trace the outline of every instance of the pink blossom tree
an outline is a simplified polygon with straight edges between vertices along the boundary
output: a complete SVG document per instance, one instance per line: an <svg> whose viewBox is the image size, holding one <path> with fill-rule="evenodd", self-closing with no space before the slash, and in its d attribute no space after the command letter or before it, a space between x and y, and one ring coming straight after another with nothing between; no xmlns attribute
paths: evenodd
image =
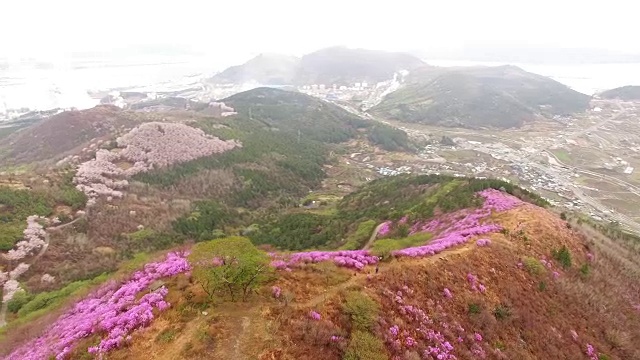
<svg viewBox="0 0 640 360"><path fill-rule="evenodd" d="M145 172L155 168L165 167L218 153L224 152L242 145L238 142L233 140L227 141L205 134L202 130L178 123L148 122L135 128L117 140L118 149L110 150L101 149L96 152L95 158L79 165L74 180L77 188L88 196L88 206L93 205L100 196L115 198L121 198L123 194L122 190L128 186L127 178L138 173ZM125 169L117 165L121 161L132 163L131 167Z"/></svg>

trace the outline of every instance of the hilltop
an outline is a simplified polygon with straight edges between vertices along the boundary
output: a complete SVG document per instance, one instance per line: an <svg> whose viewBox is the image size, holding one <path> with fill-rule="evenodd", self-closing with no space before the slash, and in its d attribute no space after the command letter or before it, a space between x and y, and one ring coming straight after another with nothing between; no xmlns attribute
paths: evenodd
<svg viewBox="0 0 640 360"><path fill-rule="evenodd" d="M302 134L311 139L323 142L334 143L342 142L358 137L361 133L367 136L372 143L390 151L399 150L410 150L412 146L407 136L403 131L369 120L364 119L335 105L301 93L270 88L258 88L233 95L221 101L233 107L242 115L261 122L272 130L288 132L295 136Z"/></svg>
<svg viewBox="0 0 640 360"><path fill-rule="evenodd" d="M604 99L616 99L628 101L636 100L640 100L640 86L632 86L628 85L630 86L625 86L605 91L599 94L600 97Z"/></svg>
<svg viewBox="0 0 640 360"><path fill-rule="evenodd" d="M514 66L501 66L497 67L445 68L422 69L410 74L406 86L386 96L380 104L370 110L375 115L395 120L445 126L476 128L506 128L519 127L542 116L564 115L586 110L590 100L589 96L577 92L560 83L546 77L527 72Z"/></svg>
<svg viewBox="0 0 640 360"><path fill-rule="evenodd" d="M268 250L266 254L245 238L234 236L196 243L188 256L181 251L147 258L127 269L144 268L131 277L124 268L118 278L127 282L105 285L81 301L67 300L68 306L49 311L53 315L5 334L1 351L11 359L55 355L72 359L105 354L110 359L184 359L210 357L236 359L382 359L479 359L631 359L640 356L640 315L637 250L573 221L567 222L545 208L548 204L538 196L500 181L432 176L401 176L374 181L331 205L327 211L289 209L284 217L265 216L246 229L250 240ZM23 303L17 313L25 316L43 301ZM325 217L323 225L301 219L305 216ZM313 248L321 250L290 253L284 249ZM220 277L229 281L218 288ZM37 340L28 340L33 335L43 335Z"/></svg>
<svg viewBox="0 0 640 360"><path fill-rule="evenodd" d="M308 85L313 84L338 85L350 85L356 82L364 82L375 83L391 79L395 72L402 70L411 70L426 65L419 59L409 54L341 47L331 47L316 51L298 58L280 55L268 54L262 54L241 65L231 67L211 78L210 82L218 84L230 83L239 84L247 82L256 82L267 85Z"/></svg>
<svg viewBox="0 0 640 360"><path fill-rule="evenodd" d="M416 57L403 53L361 49L352 49L344 47L331 47L308 54L301 58L299 72L296 77L296 84L325 84L350 85L356 82L366 82L373 84L393 78L394 73L401 70L411 70L427 65Z"/></svg>
<svg viewBox="0 0 640 360"><path fill-rule="evenodd" d="M43 120L39 119L36 123L12 134L8 141L4 141L0 146L0 163L7 163L12 164L44 160L50 158L52 154L63 154L79 147L91 140L114 132L123 123L118 119L127 122L120 114L120 109L114 106L102 105L88 110L78 111L66 111Z"/></svg>
<svg viewBox="0 0 640 360"><path fill-rule="evenodd" d="M232 66L217 74L211 78L212 82L221 84L228 83L242 84L248 82L256 82L261 84L278 85L292 84L299 67L300 59L292 56L288 56L277 54L261 54L240 65Z"/></svg>

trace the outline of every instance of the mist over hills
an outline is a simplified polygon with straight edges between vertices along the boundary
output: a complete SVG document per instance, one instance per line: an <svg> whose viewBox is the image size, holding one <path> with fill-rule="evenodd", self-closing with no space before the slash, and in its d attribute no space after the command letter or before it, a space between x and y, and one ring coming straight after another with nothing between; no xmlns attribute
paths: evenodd
<svg viewBox="0 0 640 360"><path fill-rule="evenodd" d="M239 84L252 81L264 84L304 86L312 84L339 85L351 85L358 82L366 82L371 85L392 79L399 70L407 70L409 75L404 77L397 87L387 93L379 104L368 111L372 115L393 120L447 126L508 128L519 127L525 123L539 118L570 114L587 109L590 97L575 91L552 79L525 71L515 66L483 67L464 67L448 68L432 66L409 54L339 47L332 47L313 52L300 58L270 54L262 54L241 65L231 67L213 77L209 82ZM318 93L320 97L327 95Z"/></svg>
<svg viewBox="0 0 640 360"><path fill-rule="evenodd" d="M261 54L241 65L230 67L210 79L211 83L233 83L237 84L250 81L254 81L262 84L287 85L326 84L348 85L357 82L367 82L374 83L390 79L397 70L411 70L426 64L413 55L401 53L340 47L330 47L307 54L300 58L274 54Z"/></svg>
<svg viewBox="0 0 640 360"><path fill-rule="evenodd" d="M445 49L415 50L410 53L424 59L458 60L486 62L542 64L601 64L624 63L635 63L640 62L640 54L636 53L607 50L595 48L564 48L526 45L518 44L499 45L485 44L476 44L457 49Z"/></svg>
<svg viewBox="0 0 640 360"><path fill-rule="evenodd" d="M628 101L631 100L640 100L640 86L634 86L628 85L630 86L625 86L605 91L599 94L600 97L604 99L616 99Z"/></svg>

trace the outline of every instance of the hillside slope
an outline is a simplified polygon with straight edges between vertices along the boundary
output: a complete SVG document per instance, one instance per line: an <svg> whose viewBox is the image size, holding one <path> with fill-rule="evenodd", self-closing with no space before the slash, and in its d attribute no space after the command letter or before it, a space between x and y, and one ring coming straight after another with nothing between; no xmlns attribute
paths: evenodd
<svg viewBox="0 0 640 360"><path fill-rule="evenodd" d="M219 84L230 83L241 84L247 82L256 82L261 84L274 85L279 85L292 84L295 76L298 70L300 59L295 57L276 54L260 54L243 64L230 67L220 73L213 76L209 81Z"/></svg>
<svg viewBox="0 0 640 360"><path fill-rule="evenodd" d="M405 239L391 237L408 230L433 235L422 244L406 245L380 259L369 251L317 251L297 253L261 253L244 238L234 237L196 244L188 257L182 251L161 257L120 284L107 284L74 306L67 307L64 317L46 319L5 335L0 352L10 360L54 355L72 359L104 355L109 359L182 359L205 358L244 359L566 359L634 359L640 357L640 295L638 250L589 232L575 224L569 224L550 211L519 199L536 198L517 188L509 188L518 198L491 188L500 182L432 177L405 177L379 180L346 198L341 206L353 212L351 219L361 219L364 214L387 219L376 231L379 238L375 242L406 243ZM202 281L250 269L243 264L268 264L272 266L244 296L234 298L234 285L214 288ZM407 185L409 195L397 199L399 183Z"/></svg>
<svg viewBox="0 0 640 360"><path fill-rule="evenodd" d="M526 122L535 120L539 116L565 115L587 109L590 100L588 96L577 92L551 79L528 72L513 66L462 68L441 68L420 70L409 75L408 85L386 96L381 103L370 111L376 115L394 120L435 125L480 128L488 127L499 128L520 127Z"/></svg>
<svg viewBox="0 0 640 360"><path fill-rule="evenodd" d="M114 106L102 105L91 109L80 111L66 111L41 121L12 135L9 140L0 145L0 163L13 164L43 160L50 158L54 155L61 155L78 147L95 138L115 132L119 125L127 121L121 114L120 109Z"/></svg>
<svg viewBox="0 0 640 360"><path fill-rule="evenodd" d="M295 80L297 84L324 84L351 85L356 82L366 82L373 84L393 78L394 73L401 70L411 70L426 65L419 59L409 54L361 49L353 49L342 47L331 47L308 54L302 57L300 63L300 68Z"/></svg>
<svg viewBox="0 0 640 360"><path fill-rule="evenodd" d="M617 88L608 90L603 92L599 94L601 98L606 99L618 99L627 101L634 100L640 100L640 86L624 86Z"/></svg>
<svg viewBox="0 0 640 360"><path fill-rule="evenodd" d="M297 58L280 55L264 54L258 56L241 65L231 67L211 78L210 82L218 84L228 83L241 84L247 82L256 82L267 85L308 85L312 84L339 85L351 85L356 82L364 82L375 83L391 79L396 71L403 70L411 70L425 65L421 60L409 54L341 47L330 47L305 55L301 58Z"/></svg>
<svg viewBox="0 0 640 360"><path fill-rule="evenodd" d="M403 131L369 120L364 119L335 105L301 93L281 90L272 88L258 88L233 95L221 101L231 106L242 115L263 123L272 131L281 131L290 133L297 137L300 134L317 141L332 143L343 142L358 136L360 132L369 135L369 139L374 145L379 145L387 150L409 150L411 146L407 134Z"/></svg>

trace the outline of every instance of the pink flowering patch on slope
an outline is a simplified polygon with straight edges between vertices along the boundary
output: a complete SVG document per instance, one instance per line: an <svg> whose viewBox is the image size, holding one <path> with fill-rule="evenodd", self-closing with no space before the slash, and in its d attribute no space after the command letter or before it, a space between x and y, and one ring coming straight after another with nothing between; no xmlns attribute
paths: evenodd
<svg viewBox="0 0 640 360"><path fill-rule="evenodd" d="M130 338L130 334L137 329L149 325L154 317L153 309L164 310L170 306L164 299L168 291L165 287L146 294L139 298L136 297L147 290L150 284L156 280L188 271L190 267L186 259L186 254L169 253L164 261L147 264L144 269L134 273L130 279L119 286L114 283L104 285L98 291L77 303L45 330L41 336L26 343L13 351L5 360L26 360L47 359L51 357L58 359L66 359L79 340L97 334L103 335L98 346L89 348L88 352L98 355L105 353L122 345Z"/></svg>
<svg viewBox="0 0 640 360"><path fill-rule="evenodd" d="M343 251L319 251L301 252L281 255L275 254L270 254L274 260L270 264L277 269L285 269L302 265L308 263L317 263L327 261L332 261L338 266L352 268L360 270L370 264L374 264L378 262L378 257L371 255L370 251L362 250L347 250Z"/></svg>
<svg viewBox="0 0 640 360"><path fill-rule="evenodd" d="M401 319L401 323L390 323L383 318L381 322L384 329L384 339L395 360L407 351L416 351L424 359L455 360L461 353L470 352L478 359L486 357L482 336L478 333L467 332L460 324L452 319L440 304L431 303L426 308L422 308L418 304L412 305L411 295L405 291L396 291L384 290L383 294L388 298L391 308L388 314L392 319Z"/></svg>
<svg viewBox="0 0 640 360"><path fill-rule="evenodd" d="M451 247L465 243L472 237L500 231L502 227L496 224L480 223L486 219L494 212L507 211L523 204L522 201L515 197L500 191L492 189L487 189L476 193L480 196L484 198L484 203L479 209L463 209L430 221L423 224L419 223L414 224L411 229L411 233L425 232L439 232L438 236L426 245L394 251L392 254L396 256L406 256L410 257L431 256Z"/></svg>
<svg viewBox="0 0 640 360"><path fill-rule="evenodd" d="M133 129L128 133L117 139L117 144L120 149L114 151L101 149L96 152L95 158L79 165L74 180L77 188L89 197L89 205L93 204L98 196L105 196L119 198L123 196L123 191L129 184L126 178L136 174L156 168L164 167L231 150L237 147L241 147L241 143L233 140L225 141L213 136L207 135L202 130L178 123L148 122ZM116 163L120 161L127 161L134 164L130 168L122 169Z"/></svg>
<svg viewBox="0 0 640 360"><path fill-rule="evenodd" d="M412 257L433 255L451 247L467 242L471 237L499 231L503 228L496 224L480 224L494 211L507 211L524 203L518 198L494 189L487 189L476 193L485 199L482 207L478 209L466 209L442 216L424 224L416 223L411 229L411 233L424 232L439 232L438 237L427 245L403 249L392 252L393 256L407 256ZM319 251L301 252L290 254L282 254L270 253L272 260L271 265L277 269L289 270L294 267L309 263L317 263L325 261L332 261L338 266L362 270L365 266L378 263L379 258L366 250L350 250L348 251ZM379 229L377 235L382 236L389 234L392 225L392 221L385 221ZM400 223L406 223L407 217L400 219Z"/></svg>

